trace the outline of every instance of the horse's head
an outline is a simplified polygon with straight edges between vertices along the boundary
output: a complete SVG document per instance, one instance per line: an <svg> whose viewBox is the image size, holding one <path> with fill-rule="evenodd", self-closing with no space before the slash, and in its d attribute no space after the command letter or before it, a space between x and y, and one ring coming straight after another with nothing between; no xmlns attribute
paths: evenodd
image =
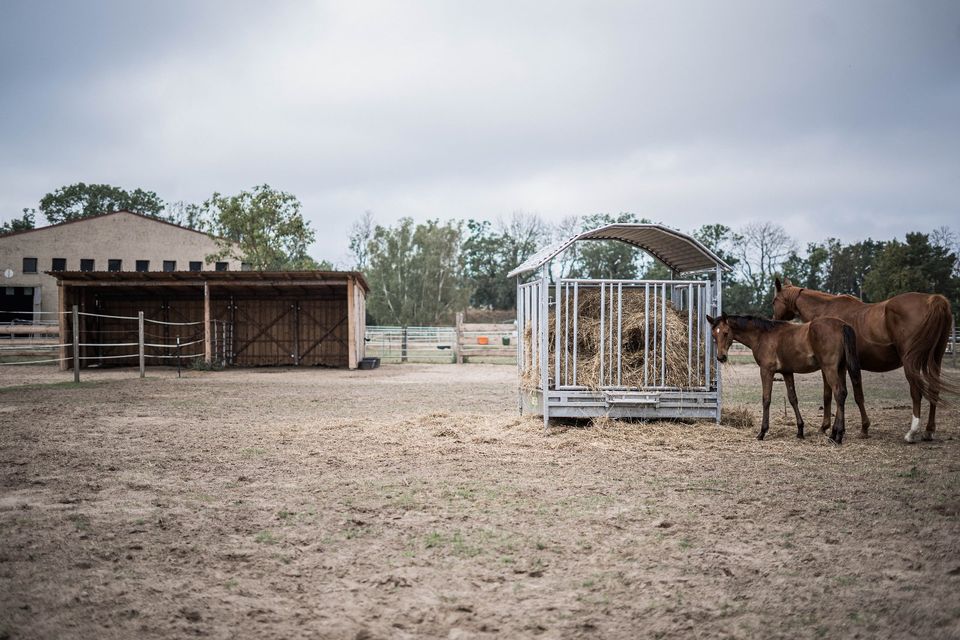
<svg viewBox="0 0 960 640"><path fill-rule="evenodd" d="M722 363L727 361L729 348L733 342L733 331L729 325L726 313L722 313L720 317L715 318L708 315L706 317L711 326L711 332L714 338L717 349L717 360Z"/></svg>
<svg viewBox="0 0 960 640"><path fill-rule="evenodd" d="M796 302L802 289L793 285L787 277L782 284L778 276L775 280L775 296L773 300L773 318L776 320L788 321L793 319L800 314L796 306Z"/></svg>

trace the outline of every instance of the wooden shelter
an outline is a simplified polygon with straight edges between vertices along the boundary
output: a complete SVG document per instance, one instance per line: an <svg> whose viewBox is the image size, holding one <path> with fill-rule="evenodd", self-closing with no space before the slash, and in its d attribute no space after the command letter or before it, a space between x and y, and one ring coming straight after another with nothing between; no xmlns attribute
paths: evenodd
<svg viewBox="0 0 960 640"><path fill-rule="evenodd" d="M138 354L130 354L129 344L138 337L137 319L140 311L148 324L145 356L149 364L162 363L178 339L201 346L204 361L241 366L315 365L356 368L364 356L365 298L369 288L362 274L355 272L304 271L298 272L218 271L188 272L68 272L50 273L58 279L61 343L69 345L73 341L71 315L74 304L79 308L79 350L83 364L136 364Z"/></svg>

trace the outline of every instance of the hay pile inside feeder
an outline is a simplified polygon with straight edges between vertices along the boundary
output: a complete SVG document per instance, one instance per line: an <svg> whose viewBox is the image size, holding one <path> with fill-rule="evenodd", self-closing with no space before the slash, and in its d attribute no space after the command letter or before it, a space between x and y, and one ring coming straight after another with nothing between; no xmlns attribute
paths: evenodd
<svg viewBox="0 0 960 640"><path fill-rule="evenodd" d="M632 288L623 290L621 344L621 373L619 387L644 387L645 343L651 360L647 363L647 386L660 386L684 388L704 385L703 358L704 348L702 336L695 332L693 336L693 354L688 368L688 349L690 342L687 311L679 311L668 302L665 311L660 308L661 298L657 297L656 309L651 295L648 324L645 290ZM600 380L601 352L600 291L587 289L579 292L577 315L577 384L594 389L617 385L617 326L614 318L612 337L613 341L612 360L613 372L611 377L611 342L609 297L606 302L604 329L604 379ZM524 358L526 365L522 383L527 388L539 387L539 371L532 361L532 327L528 322L524 328ZM552 310L549 319L549 370L552 376L555 371L555 318ZM562 355L560 383L572 383L572 361L569 375L564 372ZM561 325L561 353L563 349L562 340L568 328ZM571 317L568 331L573 332L573 322ZM697 341L701 344L698 358ZM572 360L572 344L568 352Z"/></svg>

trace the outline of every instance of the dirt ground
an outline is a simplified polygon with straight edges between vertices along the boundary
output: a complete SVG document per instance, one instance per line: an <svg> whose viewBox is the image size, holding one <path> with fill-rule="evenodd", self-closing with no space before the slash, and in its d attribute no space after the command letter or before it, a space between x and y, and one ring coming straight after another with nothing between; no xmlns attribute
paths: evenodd
<svg viewBox="0 0 960 640"><path fill-rule="evenodd" d="M819 380L811 375L799 379L808 438L797 441L792 416L784 419L782 383L775 390L773 426L765 442L754 440L756 427L617 422L558 426L545 435L541 421L516 415L515 370L507 365L393 365L372 371L270 369L176 373L160 369L141 381L132 370L86 372L79 388L69 374L42 367L0 367L0 638L380 638L435 637L955 638L960 636L960 417L956 409L942 410L936 441L910 445L902 441L911 416L903 374L866 374L868 404L874 423L871 439L860 439L851 397L847 442L837 448L818 434ZM759 414L759 378L752 364L725 368L725 401Z"/></svg>

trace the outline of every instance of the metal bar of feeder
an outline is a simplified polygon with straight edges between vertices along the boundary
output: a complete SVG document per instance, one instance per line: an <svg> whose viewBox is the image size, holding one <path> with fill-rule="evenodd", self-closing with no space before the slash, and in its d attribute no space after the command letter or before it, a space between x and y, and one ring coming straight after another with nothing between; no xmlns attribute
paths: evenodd
<svg viewBox="0 0 960 640"><path fill-rule="evenodd" d="M643 377L644 387L648 387L648 366L650 357L649 348L649 319L650 301L649 297L650 289L649 284L645 284L645 288L644 341L644 366Z"/></svg>
<svg viewBox="0 0 960 640"><path fill-rule="evenodd" d="M622 322L623 292L622 283L618 283L617 327L617 385L620 386L622 382Z"/></svg>
<svg viewBox="0 0 960 640"><path fill-rule="evenodd" d="M555 314L554 325L555 332L554 349L554 375L555 385L561 385L560 370L561 363L560 352L560 346L561 334L560 330L561 324L561 286L559 278L555 284L554 301Z"/></svg>
<svg viewBox="0 0 960 640"><path fill-rule="evenodd" d="M565 325L564 334L564 384L569 384L569 376L570 372L569 359L569 353L570 305L570 285L568 283L564 285L565 314L564 321Z"/></svg>
<svg viewBox="0 0 960 640"><path fill-rule="evenodd" d="M666 305L666 288L667 286L665 282L662 286L663 296L661 302L661 316L662 320L661 329L661 384L666 386Z"/></svg>
<svg viewBox="0 0 960 640"><path fill-rule="evenodd" d="M577 333L577 320L580 316L580 284L574 281L573 286L573 385L576 386L577 382L577 346L579 333Z"/></svg>
<svg viewBox="0 0 960 640"><path fill-rule="evenodd" d="M691 375L693 343L692 339L693 335L693 309L692 298L694 292L692 286L687 288L686 295L686 299L688 310L688 383L689 387L692 379Z"/></svg>
<svg viewBox="0 0 960 640"><path fill-rule="evenodd" d="M612 386L614 380L613 361L613 355L614 343L613 339L614 321L614 288L613 283L610 283L609 302L609 320L608 324L609 330L608 361L608 376L609 382Z"/></svg>
<svg viewBox="0 0 960 640"><path fill-rule="evenodd" d="M604 330L605 320L605 287L602 283L600 286L600 323L599 330L600 334L599 363L599 375L598 386L602 387L604 384L604 360L605 334Z"/></svg>

